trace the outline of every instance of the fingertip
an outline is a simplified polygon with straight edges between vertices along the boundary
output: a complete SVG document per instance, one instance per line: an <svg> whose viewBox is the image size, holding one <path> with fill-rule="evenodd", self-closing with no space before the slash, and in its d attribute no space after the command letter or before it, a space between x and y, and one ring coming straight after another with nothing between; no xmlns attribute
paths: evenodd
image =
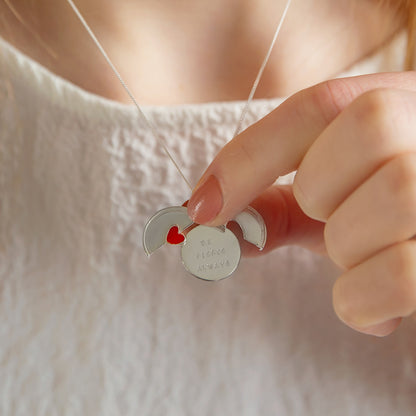
<svg viewBox="0 0 416 416"><path fill-rule="evenodd" d="M356 304L355 305L356 297L352 298L345 291L342 278L339 278L335 283L333 289L333 307L336 314L341 321L342 322L349 327L361 333L378 337L384 337L394 332L400 324L402 320L401 317L389 319L385 321L372 324L369 324L370 320L364 315L360 316L357 311Z"/></svg>
<svg viewBox="0 0 416 416"><path fill-rule="evenodd" d="M352 325L348 325L353 329L359 332L367 335L371 335L377 337L385 337L393 333L399 326L403 318L395 318L379 324L373 325L363 328L357 327Z"/></svg>
<svg viewBox="0 0 416 416"><path fill-rule="evenodd" d="M221 187L218 180L214 175L210 175L205 181L202 181L201 185L195 189L187 205L188 213L189 217L197 224L208 224L213 222L221 211L223 206L223 195Z"/></svg>

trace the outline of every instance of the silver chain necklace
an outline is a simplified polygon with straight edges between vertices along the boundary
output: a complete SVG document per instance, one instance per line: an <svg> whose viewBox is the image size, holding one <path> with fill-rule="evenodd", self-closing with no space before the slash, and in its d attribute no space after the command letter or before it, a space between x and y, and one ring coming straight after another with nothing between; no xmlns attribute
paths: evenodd
<svg viewBox="0 0 416 416"><path fill-rule="evenodd" d="M149 219L143 231L143 246L145 253L149 256L165 244L177 245L181 246L181 260L186 270L196 277L204 280L215 281L229 277L237 269L241 256L241 250L239 242L234 233L224 226L212 227L194 224L187 213L187 208L183 206L174 206L161 209ZM166 145L160 137L156 129L147 118L117 69L81 13L72 0L66 0L103 56L113 72L137 109L139 116L145 123L151 133L175 167L179 174L192 191L192 186L185 176ZM262 250L266 244L267 236L266 226L262 217L255 209L249 206L233 219L242 229L244 239ZM271 43L254 82L236 127L233 138L239 134L250 105L271 54L279 33L287 14L291 0L287 0L285 7L276 29Z"/></svg>

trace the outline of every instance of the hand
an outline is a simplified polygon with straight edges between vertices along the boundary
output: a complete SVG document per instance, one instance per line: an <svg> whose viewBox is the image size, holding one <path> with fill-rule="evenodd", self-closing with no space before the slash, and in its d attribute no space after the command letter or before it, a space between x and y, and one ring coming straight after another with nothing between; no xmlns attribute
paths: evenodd
<svg viewBox="0 0 416 416"><path fill-rule="evenodd" d="M416 72L379 74L328 81L295 94L263 119L242 133L224 147L206 171L195 190L188 205L189 214L196 222L211 225L224 224L257 198L252 204L264 217L269 235L266 251L285 244L298 244L327 254L344 272L335 283L333 291L334 308L341 320L351 327L362 332L381 336L389 334L399 325L401 318L416 312L416 242L413 238L416 234ZM293 186L272 186L277 177L297 170Z"/></svg>

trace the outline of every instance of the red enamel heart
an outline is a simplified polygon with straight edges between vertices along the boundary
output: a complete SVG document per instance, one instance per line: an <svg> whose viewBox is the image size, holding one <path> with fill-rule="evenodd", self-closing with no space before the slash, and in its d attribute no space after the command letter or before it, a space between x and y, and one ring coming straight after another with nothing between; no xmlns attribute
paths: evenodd
<svg viewBox="0 0 416 416"><path fill-rule="evenodd" d="M169 244L175 245L183 243L185 239L185 237L183 234L179 233L179 229L178 226L173 226L169 231L166 239Z"/></svg>

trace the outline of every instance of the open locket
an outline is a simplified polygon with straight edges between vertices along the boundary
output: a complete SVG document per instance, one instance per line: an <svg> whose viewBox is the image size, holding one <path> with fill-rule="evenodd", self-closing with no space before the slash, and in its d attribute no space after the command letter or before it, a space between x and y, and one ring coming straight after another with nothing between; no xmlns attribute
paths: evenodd
<svg viewBox="0 0 416 416"><path fill-rule="evenodd" d="M236 269L239 263L241 255L240 243L234 233L224 226L212 227L194 224L187 213L187 208L182 206L176 206L163 209L159 211L149 219L144 229L143 236L143 247L148 256L167 243L181 246L181 258L185 269L193 275L203 280L216 281L229 277ZM262 250L265 245L267 237L266 227L263 219L259 213L251 207L247 208L233 219L241 228L244 239Z"/></svg>

